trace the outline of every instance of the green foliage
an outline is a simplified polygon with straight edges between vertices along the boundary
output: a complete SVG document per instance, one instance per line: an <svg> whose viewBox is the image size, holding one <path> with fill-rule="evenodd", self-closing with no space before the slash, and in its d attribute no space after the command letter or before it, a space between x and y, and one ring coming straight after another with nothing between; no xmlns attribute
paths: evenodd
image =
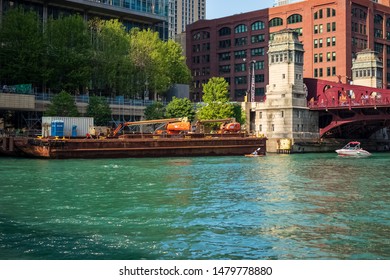
<svg viewBox="0 0 390 280"><path fill-rule="evenodd" d="M229 102L228 84L224 78L216 77L212 77L208 83L203 85L204 93L202 98L205 103L198 108L197 117L200 120L209 120L214 119L229 118L234 117L234 105Z"/></svg>
<svg viewBox="0 0 390 280"><path fill-rule="evenodd" d="M195 115L194 104L187 98L179 98L173 97L173 100L169 103L168 104L166 108L166 114L165 114L167 118L176 118L187 117L189 121L193 121L195 119Z"/></svg>
<svg viewBox="0 0 390 280"><path fill-rule="evenodd" d="M147 84L149 92L159 93L161 94L166 92L173 83L188 83L190 80L190 72L185 62L180 45L170 40L166 42L161 41L157 32L149 30L140 30L135 28L130 31L130 43L131 49L130 58L135 68L134 76L136 81L135 88L137 88L137 92L143 92L146 88Z"/></svg>
<svg viewBox="0 0 390 280"><path fill-rule="evenodd" d="M43 74L42 62L43 52L43 43L42 26L39 17L36 13L19 9L11 9L3 16L3 20L0 26L0 75L1 79L0 83L11 85L18 84L28 84L26 83L36 84L41 82Z"/></svg>
<svg viewBox="0 0 390 280"><path fill-rule="evenodd" d="M72 117L78 117L79 113L73 97L72 96L72 95L65 91L61 91L60 93L55 96L45 112L45 116L51 116Z"/></svg>
<svg viewBox="0 0 390 280"><path fill-rule="evenodd" d="M185 57L183 55L183 51L181 45L176 42L172 40L168 40L168 41L164 43L163 49L163 56L165 60L164 65L165 65L166 73L169 77L171 84L188 84L191 80L191 73L185 61Z"/></svg>
<svg viewBox="0 0 390 280"><path fill-rule="evenodd" d="M71 93L82 93L86 91L107 96L123 95L133 98L143 98L145 93L150 93L149 98L154 99L159 95L163 95L175 83L189 83L191 78L190 71L186 65L181 46L173 41L169 40L165 42L160 39L158 33L150 30L141 30L134 28L128 33L124 25L117 20L109 20L91 19L88 23L79 15L63 16L57 19L51 18L46 22L43 28L41 19L37 13L16 9L10 9L4 14L0 30L0 84L32 84L36 87L40 87L45 91L48 87L53 92L58 92L63 89Z"/></svg>
<svg viewBox="0 0 390 280"><path fill-rule="evenodd" d="M109 105L104 97L95 96L91 96L89 99L89 104L87 108L87 116L89 117L93 117L94 119L94 124L98 126L106 126L111 119L111 114L112 112L109 106Z"/></svg>
<svg viewBox="0 0 390 280"><path fill-rule="evenodd" d="M229 94L228 90L229 86L225 79L221 77L213 77L205 84L203 84L203 89L204 93L202 97L203 101L203 102L207 103L218 102L228 102L229 100Z"/></svg>
<svg viewBox="0 0 390 280"><path fill-rule="evenodd" d="M87 24L80 15L73 15L54 19L48 20L46 28L47 58L47 70L48 86L57 90L61 88L71 91L77 91L79 87L87 87L90 80L91 72L91 47Z"/></svg>
<svg viewBox="0 0 390 280"><path fill-rule="evenodd" d="M130 39L129 35L126 31L124 25L117 20L108 20L94 19L89 22L89 24L91 31L93 50L93 57L92 62L94 66L92 70L92 81L95 91L101 92L108 91L107 93L119 93L122 95L131 95L131 89L130 78L132 75L132 64L129 58L130 48Z"/></svg>
<svg viewBox="0 0 390 280"><path fill-rule="evenodd" d="M238 104L233 104L233 116L236 120L238 122L242 125L246 123L246 117L245 112L242 107Z"/></svg>
<svg viewBox="0 0 390 280"><path fill-rule="evenodd" d="M154 102L150 105L146 107L144 111L144 115L146 120L163 119L165 116L165 107L162 102L157 101L155 102Z"/></svg>

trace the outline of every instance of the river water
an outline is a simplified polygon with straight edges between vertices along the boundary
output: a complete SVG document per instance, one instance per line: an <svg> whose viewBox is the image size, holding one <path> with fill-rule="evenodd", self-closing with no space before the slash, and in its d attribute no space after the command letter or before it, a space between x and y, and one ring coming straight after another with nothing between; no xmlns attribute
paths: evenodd
<svg viewBox="0 0 390 280"><path fill-rule="evenodd" d="M185 259L266 259L270 260L279 259L390 259L390 153L378 153L369 158L359 159L340 158L335 153L317 154L270 155L257 158L235 157L215 157L77 160L44 160L13 158L0 158L0 259Z"/></svg>

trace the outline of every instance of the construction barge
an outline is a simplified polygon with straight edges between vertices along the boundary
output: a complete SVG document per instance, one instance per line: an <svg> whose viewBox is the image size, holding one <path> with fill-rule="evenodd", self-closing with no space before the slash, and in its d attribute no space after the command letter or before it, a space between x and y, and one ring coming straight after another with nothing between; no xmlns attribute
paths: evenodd
<svg viewBox="0 0 390 280"><path fill-rule="evenodd" d="M265 156L266 146L266 138L249 137L242 133L235 134L216 134L168 135L135 135L131 137L126 137L99 139L33 138L21 137L4 137L1 139L0 154L11 156L17 156L38 158L57 159L84 158L86 159L97 158L114 158L147 157L210 156L221 156L242 155L250 153L260 147Z"/></svg>
<svg viewBox="0 0 390 280"><path fill-rule="evenodd" d="M106 135L98 134L92 135L88 133L83 137L63 137L63 127L58 125L58 121L52 121L52 135L47 136L43 126L42 136L36 137L0 137L0 155L55 159L84 158L88 159L95 158L118 158L141 157L169 157L202 156L219 156L242 155L248 154L260 148L260 154L266 155L266 138L249 136L241 130L240 124L233 119L225 119L198 121L194 126L185 118L174 118L170 119L154 120L121 123L115 130L108 131ZM125 127L163 124L150 133L135 132L124 134L119 134ZM215 133L204 133L204 125L209 123L222 123ZM59 127L61 128L60 136L52 136Z"/></svg>

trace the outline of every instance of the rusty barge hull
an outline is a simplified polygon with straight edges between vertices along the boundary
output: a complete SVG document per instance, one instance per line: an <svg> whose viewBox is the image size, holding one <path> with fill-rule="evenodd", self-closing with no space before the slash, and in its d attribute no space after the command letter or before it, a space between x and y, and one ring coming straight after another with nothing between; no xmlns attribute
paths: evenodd
<svg viewBox="0 0 390 280"><path fill-rule="evenodd" d="M211 137L211 136L199 138L200 137L189 136L178 138L167 138L155 136L151 137L112 139L60 139L56 140L52 139L33 139L33 138L15 141L15 148L18 154L23 156L30 157L58 159L81 158L118 158L141 157L167 157L190 156L218 156L241 155L247 154L260 147L265 155L266 147L266 139L262 138L234 136Z"/></svg>

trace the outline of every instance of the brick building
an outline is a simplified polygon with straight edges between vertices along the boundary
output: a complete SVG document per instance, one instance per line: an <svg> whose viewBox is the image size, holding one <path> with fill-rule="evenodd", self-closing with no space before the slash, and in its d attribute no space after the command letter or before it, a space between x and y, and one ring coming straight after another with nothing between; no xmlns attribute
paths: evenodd
<svg viewBox="0 0 390 280"><path fill-rule="evenodd" d="M193 74L193 85L192 98L196 101L201 100L202 86L210 78L216 76L224 76L230 85L231 100L243 101L249 88L251 69L254 68L255 80L255 100L259 102L263 99L269 79L268 64L268 42L275 32L288 28L297 31L304 48L304 77L336 81L340 79L344 82L352 77L351 68L357 52L367 49L377 52L379 58L383 63L383 87L390 88L390 23L390 0L306 0L299 2L270 8L211 20L202 20L187 26L186 51L187 63Z"/></svg>

